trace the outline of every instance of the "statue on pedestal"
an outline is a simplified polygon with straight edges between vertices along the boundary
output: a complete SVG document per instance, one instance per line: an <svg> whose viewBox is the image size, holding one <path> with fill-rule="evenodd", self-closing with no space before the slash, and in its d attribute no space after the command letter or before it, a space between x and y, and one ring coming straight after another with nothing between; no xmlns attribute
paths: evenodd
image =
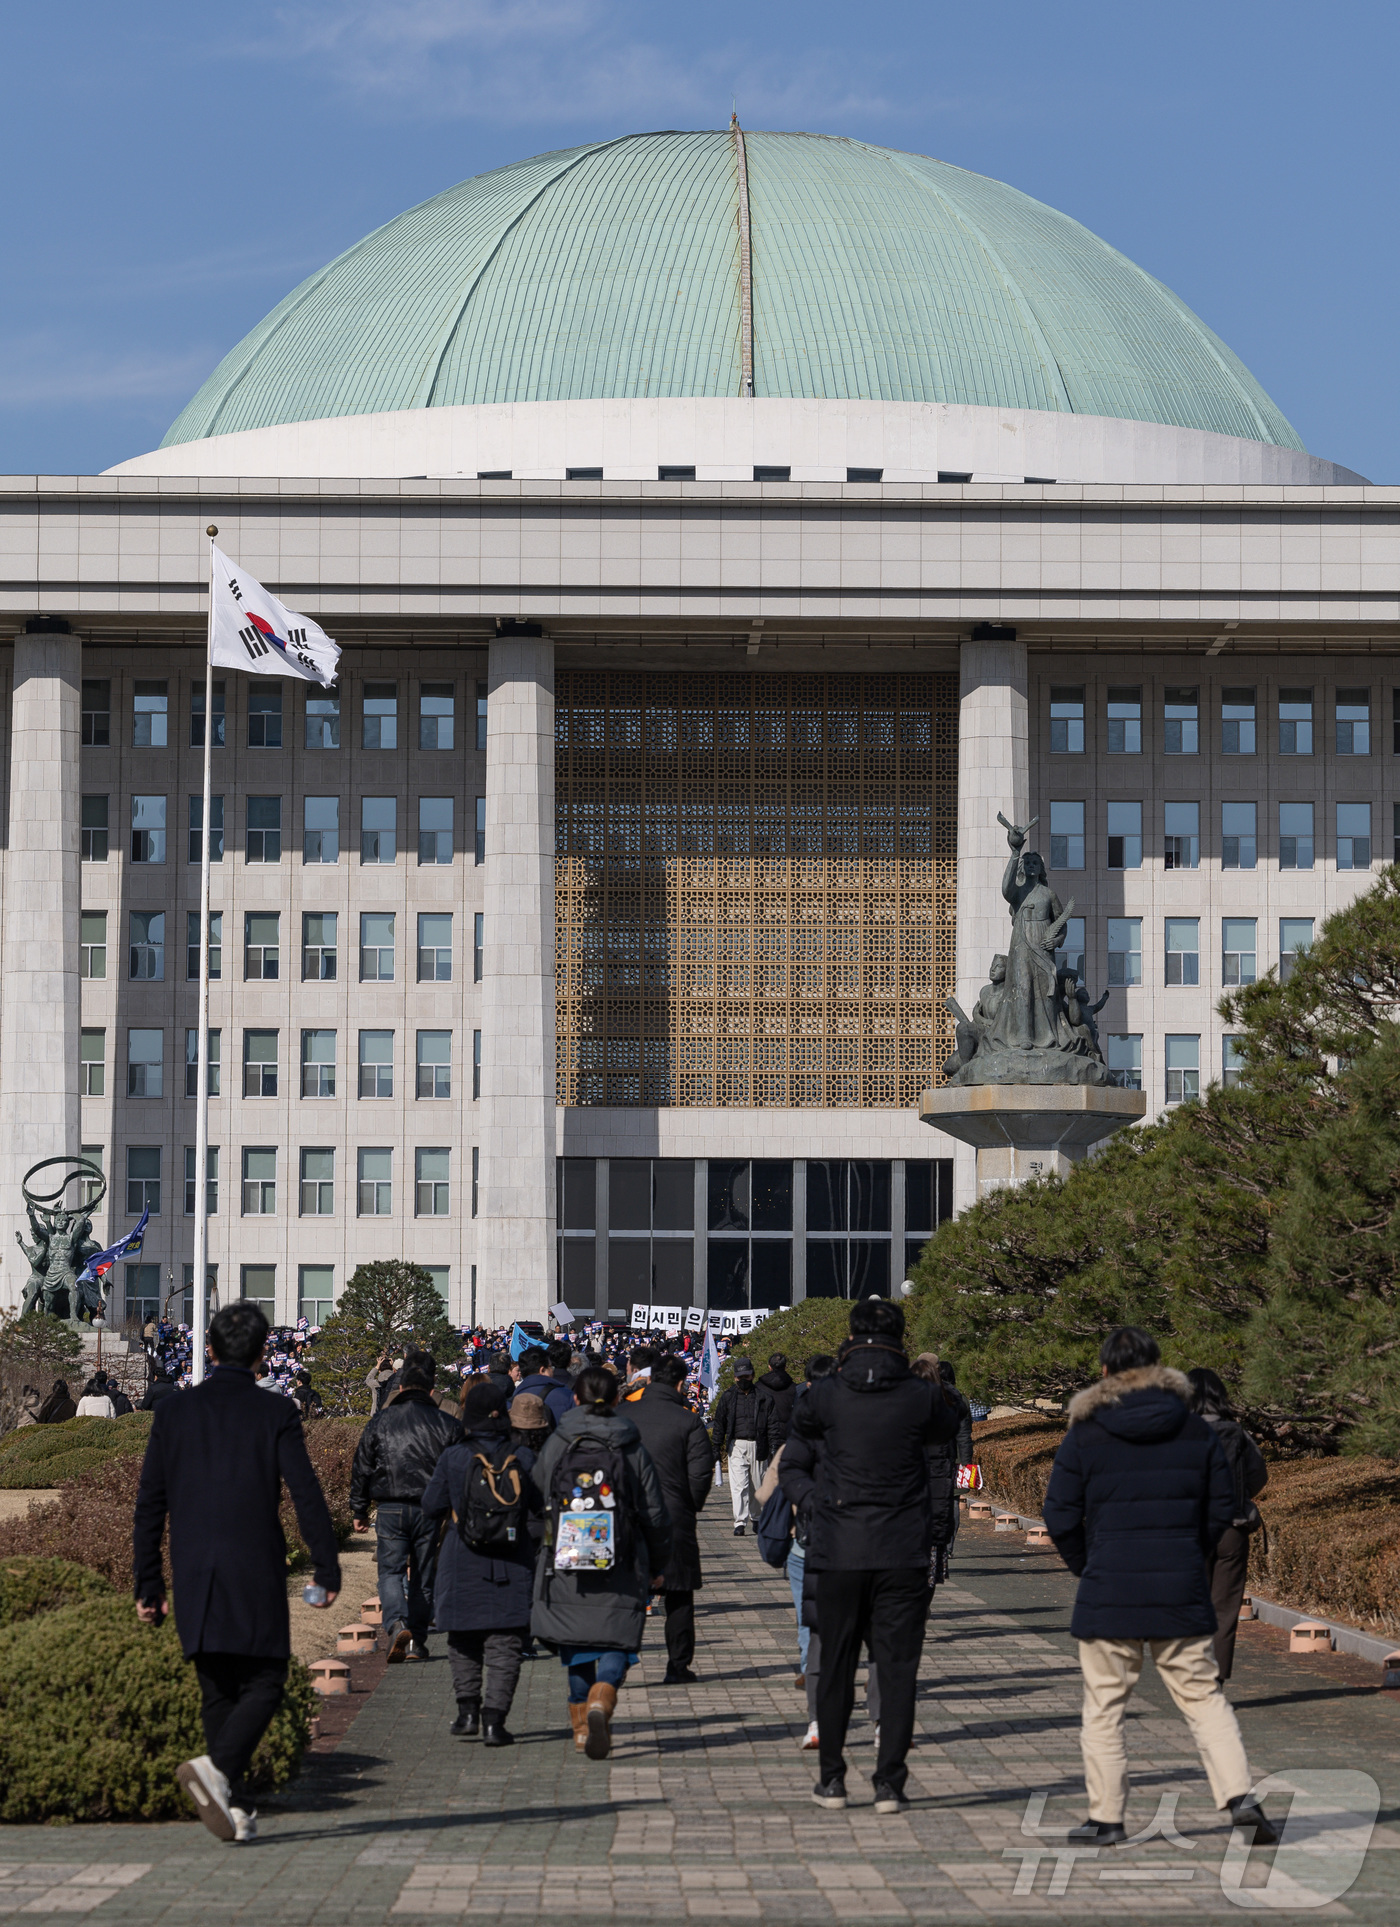
<svg viewBox="0 0 1400 1927"><path fill-rule="evenodd" d="M38 1309L74 1325L88 1322L100 1311L103 1300L100 1286L95 1282L79 1279L88 1259L101 1250L100 1242L92 1237L93 1212L105 1194L106 1184L101 1168L85 1159L64 1156L41 1161L28 1171L21 1187L35 1244L26 1244L20 1231L14 1235L31 1266L22 1308L24 1315ZM73 1166L57 1188L47 1193L31 1191L31 1182L47 1165ZM65 1189L77 1178L90 1187L90 1195L77 1207L66 1207L62 1202Z"/></svg>

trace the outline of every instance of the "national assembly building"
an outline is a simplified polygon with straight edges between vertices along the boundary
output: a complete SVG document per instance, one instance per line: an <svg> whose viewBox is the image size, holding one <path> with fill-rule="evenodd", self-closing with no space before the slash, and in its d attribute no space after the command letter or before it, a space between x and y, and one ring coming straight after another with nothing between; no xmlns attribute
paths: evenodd
<svg viewBox="0 0 1400 1927"><path fill-rule="evenodd" d="M214 370L157 447L99 475L0 478L0 703L5 811L0 867L0 1304L19 1304L28 1274L20 1180L37 1159L81 1152L105 1174L93 1235L109 1245L150 1212L144 1250L112 1275L110 1319L189 1315L197 1186L209 1188L209 1263L220 1299L257 1299L275 1322L322 1321L357 1263L402 1256L429 1267L459 1324L661 1307L729 1312L896 1289L936 1225L974 1200L974 1153L920 1121L954 1041L948 998L970 1009L1009 933L1002 816L1026 824L1067 906L1063 955L1089 991L1108 1068L1156 1113L1237 1074L1220 995L1289 963L1393 855L1400 822L1400 495L1313 454L1235 353L1167 287L1066 215L951 164L836 137L729 130L643 134L511 162L400 215L294 289ZM219 670L205 708L210 526L223 552L341 644L335 688ZM212 857L209 1160L196 1170L199 877L205 837ZM208 822L200 794L206 731L214 766Z"/></svg>

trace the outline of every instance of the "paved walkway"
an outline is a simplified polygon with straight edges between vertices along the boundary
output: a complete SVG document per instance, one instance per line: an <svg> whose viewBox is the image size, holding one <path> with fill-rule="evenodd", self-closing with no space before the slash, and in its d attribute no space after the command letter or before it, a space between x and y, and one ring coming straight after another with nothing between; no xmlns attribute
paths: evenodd
<svg viewBox="0 0 1400 1927"><path fill-rule="evenodd" d="M1400 1915L1400 1699L1378 1693L1376 1670L1342 1657L1289 1659L1284 1635L1257 1625L1244 1629L1233 1691L1257 1773L1294 1774L1316 1813L1294 1822L1301 1843L1244 1860L1231 1850L1180 1722L1151 1672L1132 1716L1133 1826L1154 1836L1126 1849L1075 1858L1063 1850L1063 1830L1083 1816L1077 1737L1078 1675L1066 1629L1073 1585L1055 1558L980 1525L963 1532L952 1585L941 1590L925 1656L908 1815L878 1818L869 1803L872 1727L858 1715L847 1757L853 1808L827 1815L810 1804L815 1758L796 1749L805 1721L786 1580L760 1563L753 1540L731 1538L724 1505L702 1526L706 1573L696 1687L661 1689L663 1654L656 1634L621 1701L616 1752L606 1765L577 1757L566 1737L562 1669L546 1658L527 1665L511 1722L518 1745L492 1753L447 1737L453 1707L445 1658L390 1670L335 1754L314 1758L296 1787L263 1816L263 1837L253 1849L223 1848L197 1826L0 1829L0 1913L99 1912L101 1922L364 1924L438 1920L594 1923L738 1919L758 1922L1099 1920L1129 1922L1287 1910L1390 1926Z"/></svg>

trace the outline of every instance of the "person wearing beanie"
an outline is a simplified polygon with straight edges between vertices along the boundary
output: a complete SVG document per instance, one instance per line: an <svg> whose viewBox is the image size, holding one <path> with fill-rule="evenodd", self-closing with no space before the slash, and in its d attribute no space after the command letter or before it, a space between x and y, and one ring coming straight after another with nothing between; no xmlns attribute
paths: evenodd
<svg viewBox="0 0 1400 1927"><path fill-rule="evenodd" d="M734 1382L719 1398L713 1412L711 1439L714 1460L728 1457L734 1536L744 1536L746 1523L758 1524L757 1490L771 1455L772 1406L768 1394L756 1386L752 1361L742 1357L734 1360Z"/></svg>

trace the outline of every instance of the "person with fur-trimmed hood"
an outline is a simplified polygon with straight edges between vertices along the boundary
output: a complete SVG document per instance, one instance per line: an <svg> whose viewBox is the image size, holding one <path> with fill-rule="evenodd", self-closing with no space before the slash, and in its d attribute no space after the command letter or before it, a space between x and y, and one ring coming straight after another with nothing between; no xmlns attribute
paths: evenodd
<svg viewBox="0 0 1400 1927"><path fill-rule="evenodd" d="M1075 1844L1110 1845L1124 1841L1128 1775L1122 1722L1148 1647L1166 1688L1191 1729L1218 1808L1229 1810L1233 1826L1251 1832L1254 1844L1272 1845L1279 1836L1250 1791L1251 1777L1238 1724L1218 1678L1213 1646L1218 1621L1211 1600L1210 1557L1236 1511L1233 1476L1210 1425L1188 1409L1189 1383L1182 1373L1162 1366L1156 1340L1135 1327L1111 1331L1100 1349L1101 1379L1070 1401L1068 1432L1055 1457L1043 1510L1044 1522L1069 1569L1079 1580L1070 1633L1079 1643L1084 1690L1081 1739L1090 1817L1068 1835Z"/></svg>

